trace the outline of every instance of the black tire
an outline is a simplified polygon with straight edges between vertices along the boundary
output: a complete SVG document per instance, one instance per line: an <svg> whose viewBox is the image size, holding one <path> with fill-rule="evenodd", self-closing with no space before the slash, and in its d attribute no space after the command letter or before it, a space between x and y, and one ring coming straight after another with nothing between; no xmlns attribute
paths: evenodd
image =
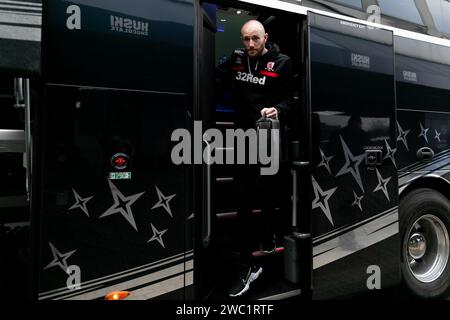
<svg viewBox="0 0 450 320"><path fill-rule="evenodd" d="M450 201L442 194L432 189L422 188L413 191L408 194L400 201L399 210L401 245L401 269L403 280L403 285L415 296L427 299L436 299L445 296L450 291L450 243L449 239L450 231Z"/></svg>

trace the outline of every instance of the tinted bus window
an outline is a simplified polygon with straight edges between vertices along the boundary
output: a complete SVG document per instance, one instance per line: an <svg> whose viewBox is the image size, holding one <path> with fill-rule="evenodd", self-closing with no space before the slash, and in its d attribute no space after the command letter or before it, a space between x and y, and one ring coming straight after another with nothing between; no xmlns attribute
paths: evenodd
<svg viewBox="0 0 450 320"><path fill-rule="evenodd" d="M192 77L192 66L193 26L194 22L193 5L187 2L158 0L152 1L93 1L81 0L73 1L82 14L79 29L76 25L67 27L68 11L70 5L66 1L54 0L44 16L43 43L43 75L46 82L91 86L141 89L165 92L184 92L191 87ZM129 70L140 70L133 73Z"/></svg>
<svg viewBox="0 0 450 320"><path fill-rule="evenodd" d="M396 74L398 95L397 96L397 103L399 108L422 110L427 110L437 112L448 112L448 107L450 104L450 61L450 48L442 46L396 37L395 44L397 53L396 60Z"/></svg>
<svg viewBox="0 0 450 320"><path fill-rule="evenodd" d="M417 161L416 151L423 147L432 148L436 155L448 149L448 123L450 119L450 114L448 108L450 104L450 48L446 47L399 37L395 37L396 65L398 120L398 127L405 135L399 133L398 148L398 170L404 170L405 166Z"/></svg>

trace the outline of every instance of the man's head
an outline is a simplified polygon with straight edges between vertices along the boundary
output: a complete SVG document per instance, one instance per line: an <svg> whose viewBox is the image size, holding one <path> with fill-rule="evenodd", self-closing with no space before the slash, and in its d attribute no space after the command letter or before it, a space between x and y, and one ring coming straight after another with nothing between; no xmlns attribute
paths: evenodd
<svg viewBox="0 0 450 320"><path fill-rule="evenodd" d="M265 31L264 27L259 21L255 20L250 20L243 25L241 29L241 36L245 49L250 57L254 57L261 56L267 52L267 50L265 47L268 37L268 35Z"/></svg>

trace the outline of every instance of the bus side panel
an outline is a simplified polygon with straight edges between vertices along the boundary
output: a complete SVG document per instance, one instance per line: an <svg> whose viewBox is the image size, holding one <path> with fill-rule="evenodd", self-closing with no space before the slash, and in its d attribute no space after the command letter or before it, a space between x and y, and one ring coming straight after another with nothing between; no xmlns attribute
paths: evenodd
<svg viewBox="0 0 450 320"><path fill-rule="evenodd" d="M37 199L41 198L39 259L35 266L39 269L38 299L101 299L110 292L120 290L131 291L130 299L148 299L162 296L166 299L184 299L186 285L192 284L193 253L192 242L186 241L192 237L192 199L188 189L192 184L188 166L176 165L171 156L173 145L171 135L177 129L187 129L187 118L192 109L192 71L193 7L185 2L159 1L98 1L93 4L86 1L65 2L50 0L44 4L43 71L46 83L44 88L42 150L42 178L39 182L41 192Z"/></svg>
<svg viewBox="0 0 450 320"><path fill-rule="evenodd" d="M387 286L399 280L398 195L397 175L393 160L388 155L390 149L395 149L396 142L395 129L395 106L394 61L392 33L382 30L372 30L363 25L358 25L321 16L310 15L310 44L312 131L314 144L312 169L313 181L312 219L313 223L313 298L325 299ZM369 157L375 157L375 164L371 165L366 162Z"/></svg>
<svg viewBox="0 0 450 320"><path fill-rule="evenodd" d="M448 124L450 120L450 113L448 109L450 102L450 62L448 58L450 54L450 48L406 38L396 37L395 41L396 56L397 99L398 109L397 121L398 147L397 151L398 167L400 172L399 183L400 190L411 181L429 174L442 177L448 173L450 161L450 133L448 129ZM418 158L418 151L423 148L430 148L434 154L433 158L422 161Z"/></svg>
<svg viewBox="0 0 450 320"><path fill-rule="evenodd" d="M406 110L402 111L398 111L398 124L402 130L399 132L398 153L398 163L402 166L399 170L399 187L401 191L411 183L427 176L435 178L445 178L450 170L450 149L448 128L448 124L450 120L450 114L445 112L441 113L411 110ZM420 161L417 155L422 148L432 149L434 156L430 161ZM431 105L434 101L429 99Z"/></svg>
<svg viewBox="0 0 450 320"><path fill-rule="evenodd" d="M344 298L352 297L357 293L375 292L379 289L385 289L394 283L398 283L400 275L396 267L392 265L392 261L399 261L397 246L400 240L398 236L394 236L381 241L375 245L361 249L354 247L349 249L353 253L326 265L314 271L314 285L317 290L314 294L314 299L333 299L337 297ZM337 242L342 241L343 244L347 235L339 236ZM374 265L374 256L379 257Z"/></svg>

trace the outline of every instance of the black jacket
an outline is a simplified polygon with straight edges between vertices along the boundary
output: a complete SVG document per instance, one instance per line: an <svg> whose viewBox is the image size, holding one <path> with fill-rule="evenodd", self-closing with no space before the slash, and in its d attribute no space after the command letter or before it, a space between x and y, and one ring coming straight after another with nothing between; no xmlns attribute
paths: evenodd
<svg viewBox="0 0 450 320"><path fill-rule="evenodd" d="M221 89L220 96L227 92L229 93L229 102L235 109L236 119L236 124L240 127L245 129L254 127L256 121L261 117L260 110L264 108L275 107L278 109L280 121L286 116L289 108L289 102L291 95L292 63L289 57L281 53L277 45L270 43L266 43L267 53L260 57L250 58L246 53L244 49L236 49L228 60L217 67L217 79Z"/></svg>

